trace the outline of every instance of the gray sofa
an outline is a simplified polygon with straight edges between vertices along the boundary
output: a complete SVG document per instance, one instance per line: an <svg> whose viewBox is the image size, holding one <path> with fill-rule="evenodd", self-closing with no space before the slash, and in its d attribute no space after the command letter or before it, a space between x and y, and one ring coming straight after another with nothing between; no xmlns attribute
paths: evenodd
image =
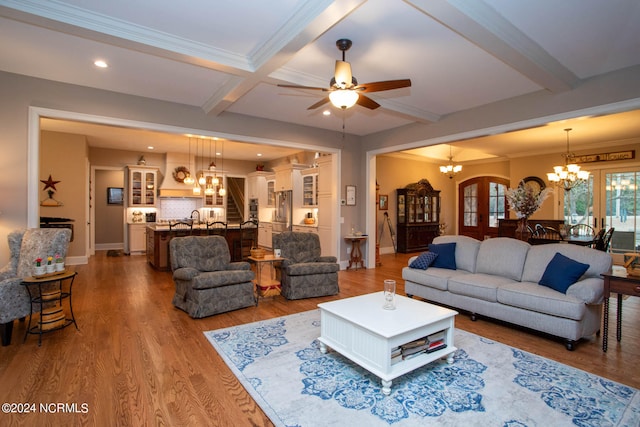
<svg viewBox="0 0 640 427"><path fill-rule="evenodd" d="M581 338L591 336L600 330L603 295L603 280L600 275L610 270L612 265L611 256L607 253L575 245L559 243L533 246L519 240L508 238L496 238L480 241L464 236L440 236L434 239L434 244L455 243L455 269L430 267L425 270L407 267L403 268L402 276L405 281L405 291L408 296L418 296L427 300L468 311L474 320L478 314L564 338L568 350L573 350L575 342ZM590 267L565 293L538 284L556 252ZM409 266L417 256L409 259Z"/></svg>

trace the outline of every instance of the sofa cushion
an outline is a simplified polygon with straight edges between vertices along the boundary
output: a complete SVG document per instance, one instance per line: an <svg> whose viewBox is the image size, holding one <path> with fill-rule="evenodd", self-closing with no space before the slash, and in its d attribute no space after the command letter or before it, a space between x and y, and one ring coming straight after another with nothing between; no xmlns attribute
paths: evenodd
<svg viewBox="0 0 640 427"><path fill-rule="evenodd" d="M457 294L492 302L497 302L497 289L502 285L513 283L513 280L505 277L489 275L480 273L474 274L464 274L453 277L449 279L448 288L451 293Z"/></svg>
<svg viewBox="0 0 640 427"><path fill-rule="evenodd" d="M418 269L425 270L433 263L438 256L438 254L434 252L423 252L415 259L410 263L409 267Z"/></svg>
<svg viewBox="0 0 640 427"><path fill-rule="evenodd" d="M461 275L470 274L461 270L455 270L436 268L433 266L426 270L422 270L408 267L404 267L402 271L402 277L404 280L436 289L446 291L448 288L448 282L451 277L455 277Z"/></svg>
<svg viewBox="0 0 640 427"><path fill-rule="evenodd" d="M543 275L539 283L541 285L549 287L559 292L566 293L568 288L573 284L588 270L589 266L588 264L581 263L565 256L557 252L547 266Z"/></svg>
<svg viewBox="0 0 640 427"><path fill-rule="evenodd" d="M515 282L517 283L506 284L500 287L497 292L498 302L503 304L549 315L566 318L578 321L584 317L586 306L582 300L571 295L567 295L556 291L550 288L531 282Z"/></svg>
<svg viewBox="0 0 640 427"><path fill-rule="evenodd" d="M464 270L471 273L476 273L476 260L480 244L479 240L467 236L459 235L444 235L436 237L433 241L434 244L449 243L456 242L456 247L455 254L456 266L458 270Z"/></svg>
<svg viewBox="0 0 640 427"><path fill-rule="evenodd" d="M537 283L539 282L548 264L556 253L560 253L565 256L585 264L589 264L589 268L584 276L597 278L602 282L601 274L606 272L611 268L612 262L611 254L590 248L571 244L561 243L553 243L555 244L537 245L532 246L528 252L522 277L522 281L527 281Z"/></svg>
<svg viewBox="0 0 640 427"><path fill-rule="evenodd" d="M286 267L286 271L289 276L309 275L314 274L321 274L334 273L339 270L339 264L335 263L317 262L299 262L301 263L291 264Z"/></svg>
<svg viewBox="0 0 640 427"><path fill-rule="evenodd" d="M523 270L527 254L531 246L527 243L516 239L500 237L485 240L481 242L477 257L476 272L505 277L513 280L520 281L522 277Z"/></svg>
<svg viewBox="0 0 640 427"><path fill-rule="evenodd" d="M453 243L433 244L433 243L428 245L429 251L438 254L438 255L432 264L433 267L449 269L456 270L456 257L455 259L456 244L454 241Z"/></svg>
<svg viewBox="0 0 640 427"><path fill-rule="evenodd" d="M250 282L254 279L254 275L253 271L241 270L235 270L231 271L220 271L202 272L197 276L193 278L193 289L198 289L200 290L229 285L236 285L240 283Z"/></svg>

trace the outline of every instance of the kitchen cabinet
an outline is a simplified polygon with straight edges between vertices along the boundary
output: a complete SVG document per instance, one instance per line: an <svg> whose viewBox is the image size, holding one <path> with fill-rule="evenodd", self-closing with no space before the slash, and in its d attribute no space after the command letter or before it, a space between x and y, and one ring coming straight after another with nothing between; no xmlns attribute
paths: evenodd
<svg viewBox="0 0 640 427"><path fill-rule="evenodd" d="M203 206L210 207L219 207L224 206L224 196L219 196L219 186L214 186L215 191L214 194L207 195L202 188ZM207 180L212 180L215 176L219 180L222 185L226 188L226 183L225 176L221 175L209 174L205 173L204 175Z"/></svg>
<svg viewBox="0 0 640 427"><path fill-rule="evenodd" d="M156 202L157 184L157 168L138 166L128 166L127 184L128 190L127 206L131 207L154 207Z"/></svg>
<svg viewBox="0 0 640 427"><path fill-rule="evenodd" d="M263 248L272 249L272 223L265 223L261 222L259 223L258 240L258 245Z"/></svg>
<svg viewBox="0 0 640 427"><path fill-rule="evenodd" d="M306 169L301 172L302 178L302 196L303 206L307 206L314 207L318 205L318 173L316 167L311 169Z"/></svg>
<svg viewBox="0 0 640 427"><path fill-rule="evenodd" d="M146 250L146 224L128 224L129 240L129 254L143 254Z"/></svg>
<svg viewBox="0 0 640 427"><path fill-rule="evenodd" d="M258 207L266 207L268 204L268 188L267 177L269 173L260 171L256 171L248 174L247 184L248 190L248 195L247 199L258 199Z"/></svg>
<svg viewBox="0 0 640 427"><path fill-rule="evenodd" d="M287 165L277 166L273 168L275 172L275 191L286 191L291 190L295 192L299 190L301 183L301 170L306 168L308 166L297 164L289 164Z"/></svg>
<svg viewBox="0 0 640 427"><path fill-rule="evenodd" d="M275 175L272 174L266 177L267 189L267 201L266 206L269 207L275 207Z"/></svg>
<svg viewBox="0 0 640 427"><path fill-rule="evenodd" d="M411 184L404 188L396 190L397 216L397 247L399 252L406 253L427 250L429 245L435 237L439 235L440 191L433 190L427 180L422 180L418 183Z"/></svg>

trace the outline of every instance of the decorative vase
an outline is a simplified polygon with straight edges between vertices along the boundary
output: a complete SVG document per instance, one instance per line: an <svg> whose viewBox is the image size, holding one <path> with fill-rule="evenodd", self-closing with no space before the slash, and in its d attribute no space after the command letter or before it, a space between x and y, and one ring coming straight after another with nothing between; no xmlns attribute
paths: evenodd
<svg viewBox="0 0 640 427"><path fill-rule="evenodd" d="M53 264L47 264L46 267L46 272L49 273L53 273L55 270L55 265Z"/></svg>
<svg viewBox="0 0 640 427"><path fill-rule="evenodd" d="M528 241L530 236L530 234L528 224L528 217L524 217L519 220L518 224L518 228L516 230L516 238L523 241Z"/></svg>
<svg viewBox="0 0 640 427"><path fill-rule="evenodd" d="M34 269L34 276L41 276L41 275L45 274L46 270L44 265L40 265L42 266L35 266Z"/></svg>
<svg viewBox="0 0 640 427"><path fill-rule="evenodd" d="M65 263L63 262L57 262L55 265L55 270L59 272L64 270L65 268Z"/></svg>

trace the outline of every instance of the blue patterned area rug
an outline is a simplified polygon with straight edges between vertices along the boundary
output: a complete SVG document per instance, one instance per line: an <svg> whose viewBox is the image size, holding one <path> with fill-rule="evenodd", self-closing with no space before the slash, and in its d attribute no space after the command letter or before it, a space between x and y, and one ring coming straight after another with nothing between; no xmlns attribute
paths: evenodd
<svg viewBox="0 0 640 427"><path fill-rule="evenodd" d="M246 389L276 426L419 426L430 425L453 426L621 426L636 427L640 425L640 392L635 389L499 343L459 330L455 330L455 344L457 349L453 365L440 360L394 380L390 396L383 395L378 378L334 351L322 354L316 339L320 333L319 310L297 314L204 333ZM560 346L557 351L566 351Z"/></svg>

